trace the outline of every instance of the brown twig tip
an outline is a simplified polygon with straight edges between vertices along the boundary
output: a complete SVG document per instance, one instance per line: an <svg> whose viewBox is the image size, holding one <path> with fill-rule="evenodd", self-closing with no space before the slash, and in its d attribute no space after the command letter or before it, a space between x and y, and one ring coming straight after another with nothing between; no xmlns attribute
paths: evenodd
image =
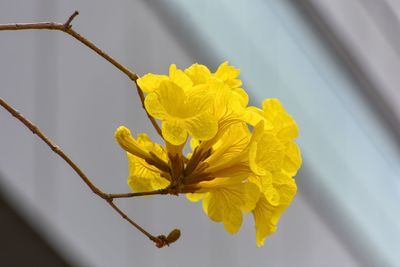
<svg viewBox="0 0 400 267"><path fill-rule="evenodd" d="M178 229L174 229L167 235L169 236L161 235L158 236L153 240L158 248L162 248L166 246L168 246L178 240L181 234L180 230Z"/></svg>
<svg viewBox="0 0 400 267"><path fill-rule="evenodd" d="M79 11L74 11L74 12L68 19L64 24L65 29L66 28L70 28L72 26L71 23L75 17L79 15Z"/></svg>

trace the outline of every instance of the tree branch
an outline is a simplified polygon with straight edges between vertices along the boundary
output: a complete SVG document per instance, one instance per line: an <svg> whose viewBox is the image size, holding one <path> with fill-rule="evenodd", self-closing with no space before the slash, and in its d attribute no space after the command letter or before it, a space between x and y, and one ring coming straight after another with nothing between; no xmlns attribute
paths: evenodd
<svg viewBox="0 0 400 267"><path fill-rule="evenodd" d="M34 29L43 30L52 30L61 31L71 36L89 48L103 58L113 65L127 76L133 81L134 81L137 88L137 92L141 101L143 107L148 117L158 134L162 137L162 133L160 128L154 118L149 114L145 108L144 103L144 97L143 92L137 83L138 75L117 61L115 59L99 48L93 43L77 32L72 29L72 20L80 13L76 10L68 19L65 23L48 22L28 23L1 24L0 25L0 31L10 30L30 30Z"/></svg>
<svg viewBox="0 0 400 267"><path fill-rule="evenodd" d="M159 247L162 247L173 242L169 242L164 235L156 236L158 237L152 235L139 225L131 219L119 208L113 203L113 198L125 197L131 193L125 194L109 194L105 193L93 184L86 174L73 162L71 158L64 153L62 149L58 146L50 139L35 125L26 118L9 104L0 97L0 105L8 111L12 115L21 122L44 142L72 168L89 188L97 195L103 199L115 210L127 221L133 226L145 235ZM159 190L154 192L134 193L131 194L131 197L136 196L155 194L166 194L163 190Z"/></svg>
<svg viewBox="0 0 400 267"><path fill-rule="evenodd" d="M112 199L121 198L127 198L140 196L159 195L164 195L169 194L171 193L168 187L164 189L157 190L145 192L134 192L124 193L112 194L108 194L108 197Z"/></svg>

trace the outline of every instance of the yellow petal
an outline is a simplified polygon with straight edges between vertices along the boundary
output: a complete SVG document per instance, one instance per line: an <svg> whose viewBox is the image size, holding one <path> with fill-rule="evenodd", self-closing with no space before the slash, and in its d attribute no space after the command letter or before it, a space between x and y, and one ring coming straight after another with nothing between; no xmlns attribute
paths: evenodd
<svg viewBox="0 0 400 267"><path fill-rule="evenodd" d="M186 142L188 135L188 133L184 126L185 125L183 121L179 119L168 119L170 120L163 121L162 124L162 134L164 139L168 142L172 144L177 146L182 144Z"/></svg>
<svg viewBox="0 0 400 267"><path fill-rule="evenodd" d="M205 194L199 193L187 193L186 196L187 199L193 202L196 202L204 198Z"/></svg>
<svg viewBox="0 0 400 267"><path fill-rule="evenodd" d="M185 73L190 77L194 84L195 85L199 84L206 83L209 78L211 77L211 73L209 69L205 66L200 64L194 63L196 64L191 65L189 68L185 69Z"/></svg>
<svg viewBox="0 0 400 267"><path fill-rule="evenodd" d="M204 212L208 215L210 219L216 222L221 222L223 219L225 207L224 204L225 203L222 195L220 194L214 194L210 192L206 194L203 200L203 208Z"/></svg>
<svg viewBox="0 0 400 267"><path fill-rule="evenodd" d="M280 118L280 123L281 125L277 133L277 137L282 140L282 141L287 142L291 141L298 137L299 130L298 129L297 125L293 119L287 114L283 114Z"/></svg>
<svg viewBox="0 0 400 267"><path fill-rule="evenodd" d="M253 210L255 208L260 196L260 191L257 185L253 183L249 182L248 182L243 186L245 186L243 198L243 204L239 207L245 212L249 212Z"/></svg>
<svg viewBox="0 0 400 267"><path fill-rule="evenodd" d="M243 216L241 211L237 208L233 208L226 211L225 214L223 221L224 227L228 233L233 234L235 234L239 229L241 225L243 220Z"/></svg>
<svg viewBox="0 0 400 267"><path fill-rule="evenodd" d="M115 137L120 146L126 151L134 155L144 159L149 158L150 158L150 155L147 149L141 145L133 138L129 129L124 126L120 126L116 131L115 133Z"/></svg>
<svg viewBox="0 0 400 267"><path fill-rule="evenodd" d="M185 96L184 92L182 88L173 83L168 81L163 81L160 85L159 89L147 95L145 99L145 107L149 114L154 117L160 119L166 119L167 115L172 116L179 116L181 113L182 104L184 106Z"/></svg>
<svg viewBox="0 0 400 267"><path fill-rule="evenodd" d="M185 127L194 138L199 140L202 141L208 140L215 136L215 133L216 135L218 129L218 125L216 119L211 114L207 112L204 112L192 117L185 120Z"/></svg>
<svg viewBox="0 0 400 267"><path fill-rule="evenodd" d="M286 112L283 106L279 100L275 98L268 98L270 99L265 99L262 104L262 109L270 114L272 115L270 116L276 116L279 114L285 113Z"/></svg>
<svg viewBox="0 0 400 267"><path fill-rule="evenodd" d="M293 176L296 175L296 174L302 163L302 160L299 147L296 143L291 142L286 145L285 157L283 163L283 167L284 171Z"/></svg>
<svg viewBox="0 0 400 267"><path fill-rule="evenodd" d="M246 109L243 115L243 120L250 124L250 125L255 126L261 122L262 120L264 126L264 130L272 130L274 126L273 125L270 121L265 118L265 116L264 111L256 107L251 106Z"/></svg>
<svg viewBox="0 0 400 267"><path fill-rule="evenodd" d="M278 191L274 186L273 181L273 177L272 173L268 172L267 175L261 176L258 177L259 181L260 190L267 200L271 205L275 206L279 205L280 201L280 195Z"/></svg>
<svg viewBox="0 0 400 267"><path fill-rule="evenodd" d="M284 205L285 207L289 205L294 197L297 191L297 186L293 178L281 172L277 172L273 174L273 183L274 187L277 191L279 194L279 203L280 205Z"/></svg>
<svg viewBox="0 0 400 267"><path fill-rule="evenodd" d="M255 139L251 141L249 153L249 161L250 167L253 172L258 175L266 175L268 171L272 171L280 169L282 165L284 156L284 147L281 143L275 136L268 132L264 132ZM257 131L253 131L253 135L257 135Z"/></svg>
<svg viewBox="0 0 400 267"><path fill-rule="evenodd" d="M152 141L148 135L144 133L139 133L138 136L137 140L138 144L145 148L146 148L146 150L151 152L155 154L160 159L165 161L166 162L168 161L168 157L164 147L159 144L152 142Z"/></svg>
<svg viewBox="0 0 400 267"><path fill-rule="evenodd" d="M171 64L169 74L170 78L170 82L171 81L184 90L186 90L190 89L193 85L193 83L189 76L182 71L183 70L177 69L177 68L175 64Z"/></svg>
<svg viewBox="0 0 400 267"><path fill-rule="evenodd" d="M254 209L259 198L259 190L256 184L250 183L231 183L228 178L226 179L216 179L208 183L209 191L206 195L203 201L203 209L210 219L217 222L223 222L226 230L231 233L235 233L240 227L242 220L242 211L247 212Z"/></svg>
<svg viewBox="0 0 400 267"><path fill-rule="evenodd" d="M149 113L154 117L162 120L162 130L165 140L174 145L182 145L186 140L189 132L193 137L202 141L210 139L216 134L218 125L216 119L210 114L212 103L210 100L210 96L207 92L207 86L197 86L189 89L185 92L181 87L172 82L162 82L159 89L149 94L145 100L145 106Z"/></svg>
<svg viewBox="0 0 400 267"><path fill-rule="evenodd" d="M241 105L242 107L246 107L248 105L249 99L248 95L244 89L240 88L235 88L231 90L233 91L232 92L238 96L239 96Z"/></svg>
<svg viewBox="0 0 400 267"><path fill-rule="evenodd" d="M160 176L160 171L154 166L149 164L143 159L132 154L127 152L129 170L128 183L132 190L138 192L150 191L158 189L165 188L170 182L166 179ZM147 135L142 133L143 134L139 134L137 140L134 140L137 145L148 152L151 152L158 156L159 159L165 162L167 161L167 153L161 145L154 143L151 140Z"/></svg>
<svg viewBox="0 0 400 267"><path fill-rule="evenodd" d="M129 173L128 180L128 184L134 192L143 192L156 190L164 188L169 185L169 181L166 179L160 176L160 172L155 167L148 164L143 160L127 152L128 157Z"/></svg>
<svg viewBox="0 0 400 267"><path fill-rule="evenodd" d="M261 195L256 207L253 211L253 215L255 223L256 235L256 242L257 246L263 246L265 238L269 235L275 232L277 227L276 226L277 221L275 217L278 215L274 213L276 211L274 207L268 203L265 197Z"/></svg>
<svg viewBox="0 0 400 267"><path fill-rule="evenodd" d="M291 202L297 190L297 186L292 178L280 172L277 172L272 174L272 184L276 195L277 193L280 199L271 201L266 194L270 193L267 189L261 194L255 209L253 210L253 214L255 222L256 234L256 241L258 246L262 246L266 237L276 231L277 224L281 215L287 207ZM269 182L265 183L269 185Z"/></svg>
<svg viewBox="0 0 400 267"><path fill-rule="evenodd" d="M241 80L236 79L239 75L240 74L240 70L232 66L229 66L227 61L226 61L220 65L217 70L214 76L228 84L230 88L240 87L242 84Z"/></svg>
<svg viewBox="0 0 400 267"><path fill-rule="evenodd" d="M298 128L295 122L288 113L287 113L278 99L265 99L262 105L264 113L265 118L271 122L274 126L278 138L285 142L293 141L298 135Z"/></svg>
<svg viewBox="0 0 400 267"><path fill-rule="evenodd" d="M168 80L168 76L162 75L157 75L150 73L148 74L147 74L137 80L137 83L142 90L143 92L148 93L152 92L157 89L158 89L162 81L164 81Z"/></svg>
<svg viewBox="0 0 400 267"><path fill-rule="evenodd" d="M209 88L208 89L209 93L213 96L212 100L214 103L214 114L218 120L222 120L227 116L232 116L233 114L237 116L242 116L245 110L245 106L247 105L247 95L245 92L238 89L233 90L227 85L222 81L215 78L210 78L208 81Z"/></svg>

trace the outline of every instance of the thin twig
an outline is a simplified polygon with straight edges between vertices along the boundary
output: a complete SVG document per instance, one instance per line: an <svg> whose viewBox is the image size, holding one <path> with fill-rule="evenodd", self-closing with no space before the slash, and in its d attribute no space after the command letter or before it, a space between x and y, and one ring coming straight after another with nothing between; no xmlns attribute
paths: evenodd
<svg viewBox="0 0 400 267"><path fill-rule="evenodd" d="M116 211L122 216L122 218L129 222L132 225L149 238L149 239L157 244L159 241L158 242L158 237L156 237L147 232L147 231L129 217L119 208L115 205L112 200L107 200L107 203Z"/></svg>
<svg viewBox="0 0 400 267"><path fill-rule="evenodd" d="M119 197L118 194L109 194L105 193L95 186L83 171L74 163L70 157L65 154L62 149L58 146L50 139L36 126L15 109L9 104L0 97L0 105L5 108L8 112L21 122L44 142L72 168L79 176L83 181L92 191L94 193L103 199L127 221L137 229L148 237L151 241L155 242L158 247L161 247L168 244L168 243L163 235L157 236L157 237L152 235L131 219L120 209L113 203L113 199ZM130 197L144 195L147 193L133 193ZM164 191L159 190L158 194L165 194ZM157 194L154 191L153 194ZM120 195L126 195L125 193Z"/></svg>
<svg viewBox="0 0 400 267"><path fill-rule="evenodd" d="M100 56L109 62L135 82L137 89L138 94L142 103L144 109L153 126L159 135L162 137L162 133L159 126L153 117L149 114L145 108L144 103L144 96L142 91L137 83L138 75L117 61L115 59L99 48L93 43L72 29L72 24L73 19L80 13L76 10L68 19L65 23L46 22L30 23L0 24L0 31L7 30L30 30L34 29L43 30L55 30L64 32L71 36L83 44L88 47Z"/></svg>
<svg viewBox="0 0 400 267"><path fill-rule="evenodd" d="M136 88L137 88L137 92L141 101L142 105L142 107L145 111L147 115L155 130L156 130L158 134L161 138L163 137L162 132L159 126L155 120L148 112L145 107L144 101L145 99L143 92L137 82L137 80L135 80Z"/></svg>
<svg viewBox="0 0 400 267"><path fill-rule="evenodd" d="M166 189L154 190L155 191L141 192L134 192L124 193L112 194L108 194L109 198L113 199L120 198L127 198L140 196L159 195L165 195L170 193L170 191L167 187Z"/></svg>

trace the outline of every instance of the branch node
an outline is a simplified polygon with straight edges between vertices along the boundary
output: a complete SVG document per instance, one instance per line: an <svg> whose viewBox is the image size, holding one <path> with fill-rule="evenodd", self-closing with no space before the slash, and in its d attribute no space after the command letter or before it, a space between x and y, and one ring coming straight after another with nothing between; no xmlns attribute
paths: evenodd
<svg viewBox="0 0 400 267"><path fill-rule="evenodd" d="M51 143L52 147L51 145L51 149L55 152L60 152L61 150L59 146L57 145L53 145L55 144Z"/></svg>
<svg viewBox="0 0 400 267"><path fill-rule="evenodd" d="M156 237L154 241L156 246L159 248L163 248L165 246L169 246L169 243L166 236L164 235L160 235Z"/></svg>
<svg viewBox="0 0 400 267"><path fill-rule="evenodd" d="M79 13L78 11L75 11L68 19L63 25L66 30L70 29L72 27L71 23L76 16L80 14Z"/></svg>

